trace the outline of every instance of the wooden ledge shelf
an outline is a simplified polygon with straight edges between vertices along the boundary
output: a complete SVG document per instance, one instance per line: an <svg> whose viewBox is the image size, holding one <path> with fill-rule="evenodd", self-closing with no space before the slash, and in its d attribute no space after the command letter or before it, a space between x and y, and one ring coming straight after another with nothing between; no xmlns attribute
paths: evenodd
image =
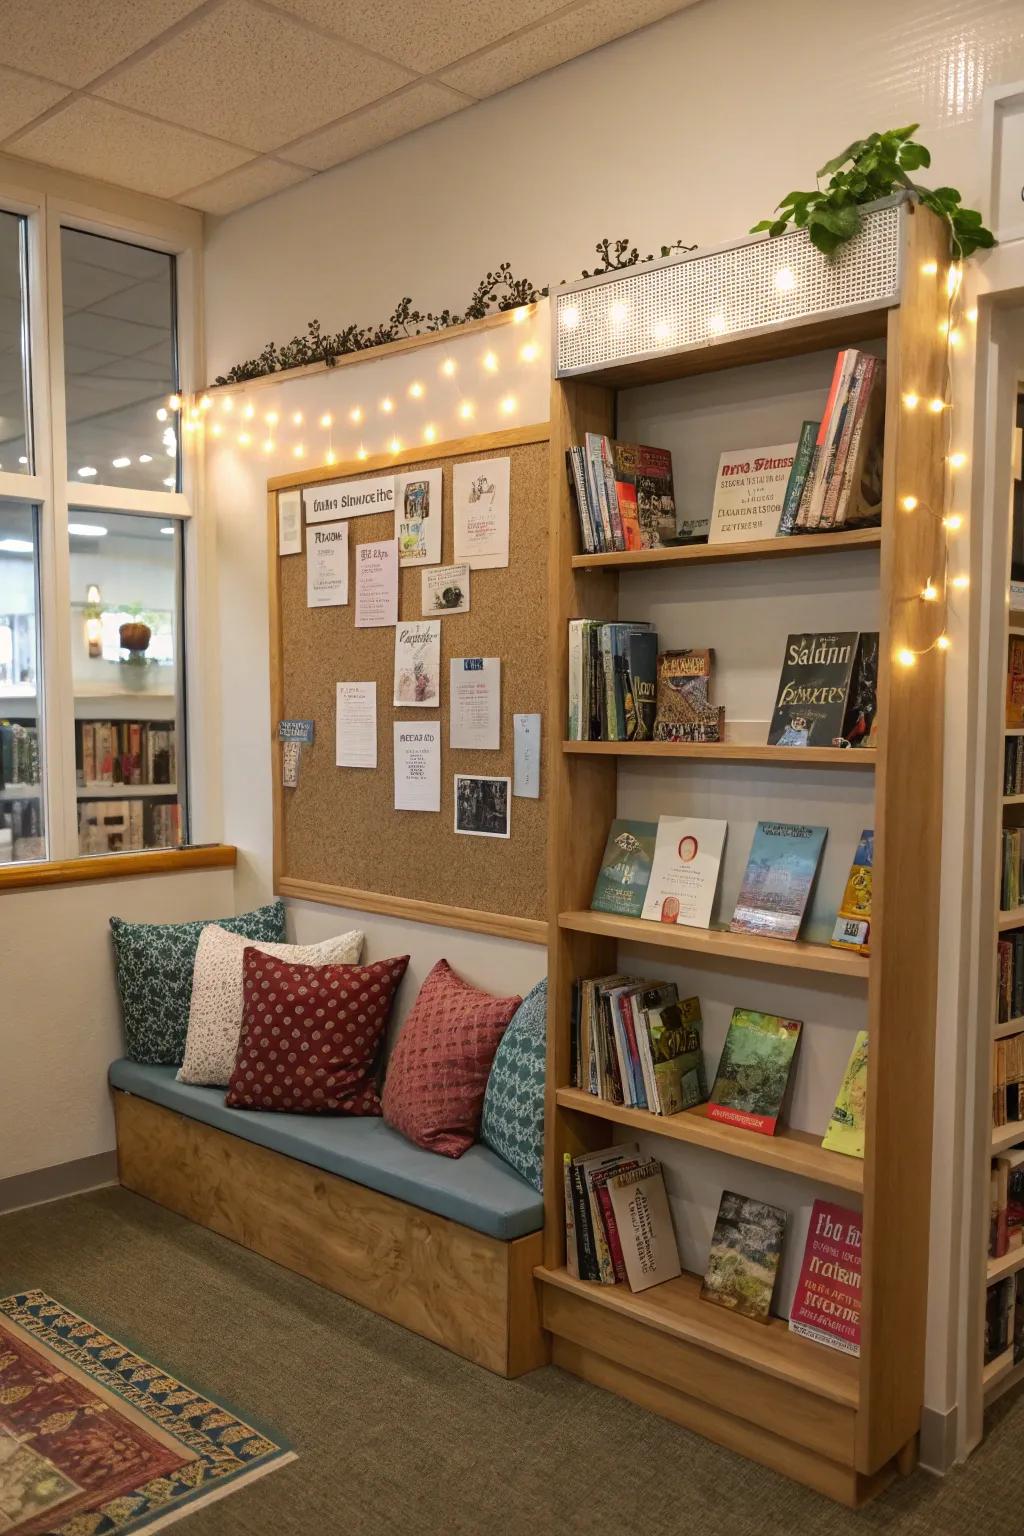
<svg viewBox="0 0 1024 1536"><path fill-rule="evenodd" d="M1005 1038L1012 1035L1024 1032L1024 1016L1019 1016L1002 1023L996 1023L993 1032L993 1038L998 1039Z"/></svg>
<svg viewBox="0 0 1024 1536"><path fill-rule="evenodd" d="M583 741L567 740L562 743L563 752L570 755L683 759L746 763L775 763L791 767L840 767L874 770L878 749L817 747L794 748L752 743L702 743L643 741Z"/></svg>
<svg viewBox="0 0 1024 1536"><path fill-rule="evenodd" d="M606 1101L584 1091L572 1088L557 1089L556 1100L561 1107L620 1124L635 1130L701 1146L746 1161L774 1168L836 1188L861 1193L863 1189L863 1160L822 1148L820 1137L790 1127L779 1127L774 1136L767 1136L709 1119L706 1105L671 1116L654 1115L648 1111Z"/></svg>
<svg viewBox="0 0 1024 1536"><path fill-rule="evenodd" d="M231 845L209 844L170 849L144 850L106 855L87 855L64 861L44 861L6 864L0 868L0 892L27 888L132 877L235 867L237 850Z"/></svg>
<svg viewBox="0 0 1024 1536"><path fill-rule="evenodd" d="M984 1366L982 1376L983 1389L987 1400L989 1395L998 1385L1000 1388L1013 1371L1014 1366L1013 1357L1013 1348L1012 1346Z"/></svg>
<svg viewBox="0 0 1024 1536"><path fill-rule="evenodd" d="M624 1285L604 1286L573 1278L566 1269L539 1268L534 1272L541 1282L589 1300L593 1305L701 1347L848 1408L858 1406L858 1360L805 1339L790 1331L785 1321L772 1317L767 1325L745 1318L700 1298L701 1277L688 1273L635 1295ZM599 1325L595 1320L595 1348L600 1349Z"/></svg>
<svg viewBox="0 0 1024 1536"><path fill-rule="evenodd" d="M829 553L840 550L879 548L883 530L875 528L855 529L812 535L796 535L773 539L714 544L698 544L661 548L573 555L571 563L574 569L639 569L714 562L728 562Z"/></svg>
<svg viewBox="0 0 1024 1536"><path fill-rule="evenodd" d="M1015 1273L1024 1267L1024 1246L1010 1250L1000 1257L988 1259L986 1269L986 1284L990 1285Z"/></svg>
<svg viewBox="0 0 1024 1536"><path fill-rule="evenodd" d="M833 975L866 982L869 971L869 958L829 946L802 941L788 941L726 931L660 923L584 910L564 912L559 915L559 927L565 930L601 936L628 943L701 954L714 959L739 960L761 965Z"/></svg>
<svg viewBox="0 0 1024 1536"><path fill-rule="evenodd" d="M1008 910L1000 910L998 917L998 928L1000 932L1024 926L1024 906L1019 906Z"/></svg>
<svg viewBox="0 0 1024 1536"><path fill-rule="evenodd" d="M1024 794L1012 794L1002 796L1002 802L1004 806L1024 805Z"/></svg>
<svg viewBox="0 0 1024 1536"><path fill-rule="evenodd" d="M1024 1119L997 1126L993 1126L991 1139L992 1153L995 1154L1024 1141Z"/></svg>

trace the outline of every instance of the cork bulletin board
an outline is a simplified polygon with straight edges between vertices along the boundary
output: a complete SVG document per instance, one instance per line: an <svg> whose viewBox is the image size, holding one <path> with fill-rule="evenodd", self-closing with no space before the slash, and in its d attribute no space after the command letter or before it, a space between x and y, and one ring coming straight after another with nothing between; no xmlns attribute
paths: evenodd
<svg viewBox="0 0 1024 1536"><path fill-rule="evenodd" d="M448 442L420 455L420 450L276 478L268 482L275 889L280 894L545 943L547 785L552 739L546 714L547 644L547 517L549 480L547 424ZM510 459L509 567L471 570L469 613L448 614L441 619L440 707L393 707L394 629L354 627L354 545L395 537L394 513L355 517L349 524L349 603L341 607L307 607L305 516L302 554L278 555L277 491L415 469L443 469L443 527L441 564L453 564L452 471L455 464L504 456ZM516 712L542 716L540 799L510 797L510 839L463 836L454 832L454 775L513 776L513 717ZM449 659L467 656L501 658L501 746L496 752L449 748ZM393 723L421 719L441 722L441 813L394 810ZM377 769L338 768L335 761L336 684L343 681L377 682ZM281 718L314 720L315 740L302 748L297 787L283 788L278 723ZM404 623L421 619L422 565L399 571L399 620Z"/></svg>

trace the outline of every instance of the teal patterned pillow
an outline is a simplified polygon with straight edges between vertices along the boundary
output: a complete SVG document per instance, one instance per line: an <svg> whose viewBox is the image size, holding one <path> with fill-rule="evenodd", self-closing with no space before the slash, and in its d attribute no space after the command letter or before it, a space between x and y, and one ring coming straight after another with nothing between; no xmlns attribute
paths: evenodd
<svg viewBox="0 0 1024 1536"><path fill-rule="evenodd" d="M481 1140L500 1156L537 1190L542 1192L546 1042L547 983L544 978L529 992L514 1015L500 1043L492 1065L483 1106Z"/></svg>
<svg viewBox="0 0 1024 1536"><path fill-rule="evenodd" d="M237 917L209 919L175 924L147 924L111 917L117 984L121 998L126 1056L143 1064L182 1064L189 1018L194 963L201 933L209 921L256 942L281 942L285 941L284 904L281 900Z"/></svg>

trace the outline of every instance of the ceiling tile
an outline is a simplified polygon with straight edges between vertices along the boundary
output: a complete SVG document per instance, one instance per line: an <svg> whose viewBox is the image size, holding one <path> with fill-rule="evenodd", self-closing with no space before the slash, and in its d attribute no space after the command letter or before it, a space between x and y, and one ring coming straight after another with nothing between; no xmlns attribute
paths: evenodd
<svg viewBox="0 0 1024 1536"><path fill-rule="evenodd" d="M126 287L122 281L119 291L91 305L92 313L115 319L171 328L172 321L171 286L166 279L161 282L134 283Z"/></svg>
<svg viewBox="0 0 1024 1536"><path fill-rule="evenodd" d="M118 357L130 357L159 344L168 331L157 326L134 323L104 316L91 311L80 311L66 317L64 331L67 341L77 346L96 349ZM168 314L166 327L169 331L170 318Z"/></svg>
<svg viewBox="0 0 1024 1536"><path fill-rule="evenodd" d="M83 0L39 0L29 5L23 0L0 0L0 61L73 86L83 86L193 11L202 0Z"/></svg>
<svg viewBox="0 0 1024 1536"><path fill-rule="evenodd" d="M297 166L287 165L271 160L254 160L248 164L194 191L185 192L178 200L189 206L214 215L225 215L306 179L309 174Z"/></svg>
<svg viewBox="0 0 1024 1536"><path fill-rule="evenodd" d="M81 309L100 302L126 289L132 290L136 285L132 280L116 272L72 259L66 259L62 264L62 301L65 312Z"/></svg>
<svg viewBox="0 0 1024 1536"><path fill-rule="evenodd" d="M169 125L158 123L92 98L77 98L45 123L15 138L10 147L11 153L156 196L169 197L235 167L249 157L245 152Z"/></svg>
<svg viewBox="0 0 1024 1536"><path fill-rule="evenodd" d="M63 87L43 80L30 78L0 66L0 140L4 139L60 100L66 93ZM4 43L0 41L0 51L6 52Z"/></svg>
<svg viewBox="0 0 1024 1536"><path fill-rule="evenodd" d="M364 54L339 42L334 42L274 12L256 8L245 0L225 0L225 3L98 89L103 97L256 150L272 150L408 83L412 76L395 64L369 62Z"/></svg>
<svg viewBox="0 0 1024 1536"><path fill-rule="evenodd" d="M343 37L393 59L421 73L429 73L563 8L566 0L518 0L513 8L502 0L420 0L414 7L405 0L380 0L369 6L362 0L277 0L278 5Z"/></svg>
<svg viewBox="0 0 1024 1536"><path fill-rule="evenodd" d="M464 97L435 82L424 81L387 100L373 105L289 147L287 151L289 158L317 170L327 169L461 109L467 105Z"/></svg>
<svg viewBox="0 0 1024 1536"><path fill-rule="evenodd" d="M481 98L492 95L684 8L693 0L629 0L588 0L569 13L546 22L492 48L477 58L472 58L443 71L442 79L455 88Z"/></svg>

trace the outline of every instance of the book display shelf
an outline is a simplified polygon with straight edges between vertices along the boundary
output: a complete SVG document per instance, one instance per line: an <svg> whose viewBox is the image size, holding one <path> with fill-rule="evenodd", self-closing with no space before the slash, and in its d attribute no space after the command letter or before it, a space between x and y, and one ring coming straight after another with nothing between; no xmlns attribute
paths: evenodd
<svg viewBox="0 0 1024 1536"><path fill-rule="evenodd" d="M934 609L920 594L943 565L944 434L940 418L904 404L943 393L947 249L944 228L927 211L899 202L878 206L846 253L830 263L799 233L664 262L557 291L553 306L555 376L552 401L549 718L554 736L567 718L570 619L652 619L669 645L714 645L724 691L731 666L764 676L771 698L786 630L849 628L853 602L880 636L878 747L872 750L775 748L731 737L713 744L566 741L553 755L549 848L549 1043L542 1306L556 1364L854 1507L914 1463L922 1399L930 1185L944 669ZM564 455L591 431L665 446L687 409L696 420L726 376L783 397L785 370L830 369L837 348L865 344L888 358L882 527L737 543L584 555ZM830 1107L856 1029L870 1032L866 1158L862 1160L822 1149L824 1123L781 1125L772 1137L720 1124L698 1109L666 1118L596 1098L572 1086L571 1024L573 980L639 969L647 977L681 969L690 993L733 987L729 1002L803 1018L802 1067L811 1077L831 1050L820 1103ZM721 1187L805 1210L819 1192L864 1210L860 1359L793 1334L782 1315L763 1324L700 1299L706 1247L686 1195L712 1171ZM563 1158L635 1138L668 1169L684 1274L642 1292L575 1279L566 1266ZM860 827L875 827L871 957L831 947L819 916L794 943L726 930L748 841L743 815L830 824L831 886L847 870ZM591 912L591 896L610 824L617 815L654 819L669 811L730 819L720 905L708 930ZM772 430L724 423L713 454L745 441L778 441ZM690 453L675 453L676 505L687 505ZM798 1254L803 1233L786 1238Z"/></svg>

